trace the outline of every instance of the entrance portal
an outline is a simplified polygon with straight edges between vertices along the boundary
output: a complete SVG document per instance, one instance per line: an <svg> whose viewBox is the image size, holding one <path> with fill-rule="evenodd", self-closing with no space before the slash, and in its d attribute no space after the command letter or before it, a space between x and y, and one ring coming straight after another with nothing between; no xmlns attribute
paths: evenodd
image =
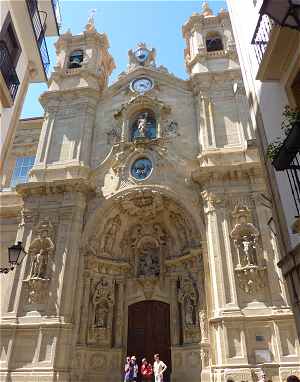
<svg viewBox="0 0 300 382"><path fill-rule="evenodd" d="M127 354L130 355L136 355L140 367L143 356L146 357L149 363L154 364L153 356L156 352L160 354L160 359L165 362L168 368L164 376L164 382L169 382L170 378L171 366L170 330L170 308L168 304L157 301L143 301L129 306L128 311L128 331ZM140 382L140 375L138 381Z"/></svg>

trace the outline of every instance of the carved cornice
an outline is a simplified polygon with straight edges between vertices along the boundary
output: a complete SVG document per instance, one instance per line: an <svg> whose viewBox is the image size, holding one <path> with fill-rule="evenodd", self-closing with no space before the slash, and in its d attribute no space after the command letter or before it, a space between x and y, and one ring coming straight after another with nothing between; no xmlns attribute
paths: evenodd
<svg viewBox="0 0 300 382"><path fill-rule="evenodd" d="M51 105L52 109L54 106L54 110L57 110L58 104L64 100L66 101L71 100L75 100L82 97L88 97L90 101L93 98L95 106L98 101L100 97L99 89L95 89L90 87L82 87L80 88L76 88L61 90L53 90L42 93L39 100L44 108L46 107L49 102L54 101L56 105Z"/></svg>
<svg viewBox="0 0 300 382"><path fill-rule="evenodd" d="M111 260L98 257L89 253L85 257L85 268L87 271L99 273L104 274L121 274L128 273L130 269L130 264L126 262L118 261Z"/></svg>
<svg viewBox="0 0 300 382"><path fill-rule="evenodd" d="M38 195L47 195L65 193L81 193L86 194L95 192L95 188L89 184L87 180L83 179L68 179L66 180L60 180L49 182L31 182L17 185L16 189L17 193L23 197L33 196Z"/></svg>
<svg viewBox="0 0 300 382"><path fill-rule="evenodd" d="M182 33L184 38L189 38L189 33L191 32L195 25L197 25L199 29L200 28L204 28L207 26L211 26L209 27L216 26L220 26L221 23L227 20L229 24L230 22L229 13L225 11L221 11L218 15L215 16L205 17L205 15L201 13L193 13L191 17L188 20L182 27Z"/></svg>
<svg viewBox="0 0 300 382"><path fill-rule="evenodd" d="M229 82L232 90L232 81L241 81L241 73L240 68L234 68L226 70L219 72L206 72L194 74L191 77L191 83L194 94L198 94L206 90L207 91L215 86L216 88L225 82ZM199 56L197 55L193 61Z"/></svg>
<svg viewBox="0 0 300 382"><path fill-rule="evenodd" d="M1 192L0 193L0 217L3 218L14 217L18 216L23 206L23 202L21 197L14 191L8 191L10 192L3 191Z"/></svg>
<svg viewBox="0 0 300 382"><path fill-rule="evenodd" d="M262 169L259 163L244 162L236 165L230 165L230 164L222 166L206 166L200 167L192 173L192 179L196 182L202 185L210 186L223 184L223 186L227 182L245 181L249 182L253 184L264 184L263 180L263 176Z"/></svg>
<svg viewBox="0 0 300 382"><path fill-rule="evenodd" d="M162 116L169 114L171 111L171 107L162 101L155 97L151 97L147 95L137 95L139 96L132 97L127 103L122 105L121 108L113 115L116 119L128 117L128 113L129 114L137 109L142 106L143 108L147 107L151 108L158 114Z"/></svg>

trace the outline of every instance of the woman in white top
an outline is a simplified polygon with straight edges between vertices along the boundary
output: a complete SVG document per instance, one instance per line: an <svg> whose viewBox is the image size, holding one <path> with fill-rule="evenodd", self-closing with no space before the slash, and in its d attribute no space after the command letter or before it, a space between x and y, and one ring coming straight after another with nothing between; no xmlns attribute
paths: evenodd
<svg viewBox="0 0 300 382"><path fill-rule="evenodd" d="M154 361L153 368L155 378L155 382L163 382L163 374L167 368L167 367L164 362L159 359L159 354L155 354L154 357L155 363Z"/></svg>

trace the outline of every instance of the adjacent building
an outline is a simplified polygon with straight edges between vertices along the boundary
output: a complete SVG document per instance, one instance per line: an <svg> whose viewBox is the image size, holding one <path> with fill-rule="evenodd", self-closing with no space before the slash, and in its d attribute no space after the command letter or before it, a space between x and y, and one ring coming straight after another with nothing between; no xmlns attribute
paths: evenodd
<svg viewBox="0 0 300 382"><path fill-rule="evenodd" d="M24 0L20 1L10 0L0 2L0 50L1 54L0 71L0 119L1 126L0 139L0 173L2 174L2 167L13 139L29 84L35 82L47 82L47 72L50 62L45 38L48 36L57 36L59 33L59 9L57 0Z"/></svg>
<svg viewBox="0 0 300 382"><path fill-rule="evenodd" d="M281 1L267 0L251 1L227 0L228 7L232 24L253 124L256 128L256 133L273 201L273 216L277 229L277 236L281 246L279 267L281 267L288 286L292 304L297 322L298 336L300 337L300 231L300 168L299 164L300 140L299 130L300 120L296 121L290 111L296 109L300 110L300 1ZM279 145L269 146L279 139ZM286 133L281 129L284 122ZM286 113L287 105L290 110ZM270 227L274 224L271 220Z"/></svg>
<svg viewBox="0 0 300 382"><path fill-rule="evenodd" d="M2 345L0 377L5 381L76 381L93 382L122 380L126 354L136 354L139 363L145 355L151 362L157 351L168 367L163 381L217 382L266 380L284 382L289 374L300 374L299 341L285 283L277 264L282 256L274 228L270 226L273 198L268 189L249 110L229 15L224 9L214 16L206 2L201 13L194 13L181 28L187 45L183 55L190 78L183 80L170 73L166 67L156 65L156 50L141 42L128 52L128 66L110 86L109 77L115 66L106 34L97 32L92 16L82 34L74 35L69 31L61 35L56 43L57 63L49 80L49 89L39 98L46 112L43 119L21 120L5 163L6 189L0 195L1 231L1 261L4 266L7 247L19 241L27 254L21 264L2 277L0 330Z"/></svg>

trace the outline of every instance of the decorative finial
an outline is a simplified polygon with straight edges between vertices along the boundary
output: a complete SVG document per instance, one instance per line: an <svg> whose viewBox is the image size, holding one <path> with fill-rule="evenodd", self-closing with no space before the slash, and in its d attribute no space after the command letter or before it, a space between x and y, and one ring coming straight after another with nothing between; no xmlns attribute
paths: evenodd
<svg viewBox="0 0 300 382"><path fill-rule="evenodd" d="M95 25L94 17L96 13L96 9L92 9L89 14L88 21L86 25L86 31L91 32L91 31L95 31L96 30Z"/></svg>
<svg viewBox="0 0 300 382"><path fill-rule="evenodd" d="M206 2L203 2L202 7L203 11L202 13L204 17L211 16L213 15L213 13L210 7L209 6L208 1L204 1Z"/></svg>

